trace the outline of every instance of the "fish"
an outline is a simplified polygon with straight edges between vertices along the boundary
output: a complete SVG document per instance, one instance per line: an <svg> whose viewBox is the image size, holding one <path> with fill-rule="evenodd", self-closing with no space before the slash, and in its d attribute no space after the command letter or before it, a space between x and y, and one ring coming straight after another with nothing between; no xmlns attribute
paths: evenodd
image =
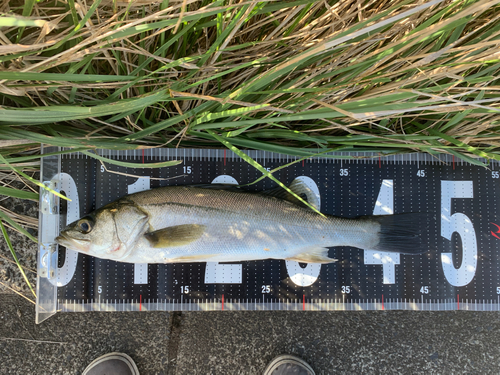
<svg viewBox="0 0 500 375"><path fill-rule="evenodd" d="M288 260L306 263L331 263L337 260L328 256L329 248L342 246L415 255L425 253L428 249L422 238L419 222L423 220L422 213L413 213L347 218L320 214L305 205L284 189L279 188L259 193L251 192L234 185L213 185L195 186L166 186L128 195L106 205L68 225L55 240L58 244L87 255L120 262L139 263L233 262L272 259ZM295 193L315 205L315 194L302 182L295 179L289 188Z"/></svg>

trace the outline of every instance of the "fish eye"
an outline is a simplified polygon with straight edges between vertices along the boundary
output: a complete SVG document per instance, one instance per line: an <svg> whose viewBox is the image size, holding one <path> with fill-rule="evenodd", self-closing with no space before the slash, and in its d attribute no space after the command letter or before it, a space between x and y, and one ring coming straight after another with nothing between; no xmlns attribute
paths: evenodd
<svg viewBox="0 0 500 375"><path fill-rule="evenodd" d="M92 231L93 228L92 223L89 219L85 218L83 219L82 219L78 222L78 226L79 228L82 233L86 234Z"/></svg>

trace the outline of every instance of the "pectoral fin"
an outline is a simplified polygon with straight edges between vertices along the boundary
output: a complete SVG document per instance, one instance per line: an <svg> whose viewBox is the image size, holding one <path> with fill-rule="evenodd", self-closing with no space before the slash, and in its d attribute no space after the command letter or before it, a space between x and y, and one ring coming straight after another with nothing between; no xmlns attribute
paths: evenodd
<svg viewBox="0 0 500 375"><path fill-rule="evenodd" d="M304 248L300 249L300 252L291 257L285 260L289 260L306 263L331 263L337 261L337 259L329 258L328 255L328 248L321 247L317 246L311 246Z"/></svg>
<svg viewBox="0 0 500 375"><path fill-rule="evenodd" d="M155 248L161 248L181 246L186 245L199 239L204 233L206 228L204 225L192 224L184 224L165 228L145 234L146 239L150 242L151 246Z"/></svg>

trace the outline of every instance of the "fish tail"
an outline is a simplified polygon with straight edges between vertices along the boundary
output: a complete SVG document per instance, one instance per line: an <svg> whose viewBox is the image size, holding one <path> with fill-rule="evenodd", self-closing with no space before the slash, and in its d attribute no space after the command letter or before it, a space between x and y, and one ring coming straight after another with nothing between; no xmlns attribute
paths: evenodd
<svg viewBox="0 0 500 375"><path fill-rule="evenodd" d="M395 252L405 254L421 254L428 251L429 247L424 240L422 234L425 229L429 226L432 216L427 213L410 213L406 214L384 215L367 217L366 219L374 221L381 225L378 233L379 241L377 245L371 250L377 250L385 252Z"/></svg>

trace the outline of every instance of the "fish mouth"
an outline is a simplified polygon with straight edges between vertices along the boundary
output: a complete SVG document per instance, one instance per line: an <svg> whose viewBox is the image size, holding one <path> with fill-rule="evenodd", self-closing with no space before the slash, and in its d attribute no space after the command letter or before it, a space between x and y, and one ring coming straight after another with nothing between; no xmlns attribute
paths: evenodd
<svg viewBox="0 0 500 375"><path fill-rule="evenodd" d="M69 249L78 249L78 250L87 252L87 248L86 250L82 245L82 242L86 243L90 243L90 240L82 239L76 240L68 236L61 232L59 236L55 238L55 240L59 245L64 246Z"/></svg>

